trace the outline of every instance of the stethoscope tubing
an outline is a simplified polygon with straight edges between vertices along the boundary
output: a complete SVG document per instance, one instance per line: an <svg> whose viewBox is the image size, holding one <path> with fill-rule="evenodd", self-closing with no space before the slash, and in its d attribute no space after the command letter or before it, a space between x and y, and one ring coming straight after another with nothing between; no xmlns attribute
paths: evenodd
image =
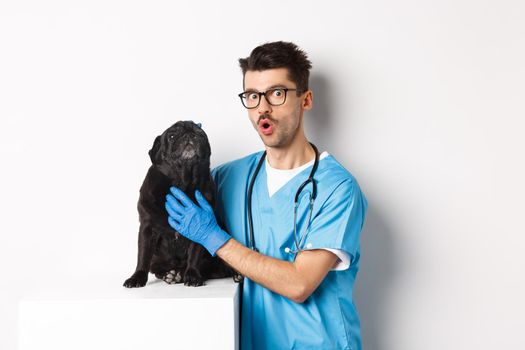
<svg viewBox="0 0 525 350"><path fill-rule="evenodd" d="M315 152L315 158L313 166L307 180L301 184L296 192L294 200L294 239L296 246L296 250L292 250L288 249L287 252L295 254L301 251L301 247L307 235L313 210L313 206L317 193L317 185L314 179L314 176L317 170L319 163L319 153L317 148L311 141L310 144ZM309 212L306 230L304 235L298 239L296 227L297 219L297 212L299 197L302 191L310 182L312 185L312 189L309 206ZM252 210L252 196L254 183L266 156L266 150L262 155L251 179L248 191L247 198L249 234L249 248L257 252L259 251L255 246Z"/></svg>

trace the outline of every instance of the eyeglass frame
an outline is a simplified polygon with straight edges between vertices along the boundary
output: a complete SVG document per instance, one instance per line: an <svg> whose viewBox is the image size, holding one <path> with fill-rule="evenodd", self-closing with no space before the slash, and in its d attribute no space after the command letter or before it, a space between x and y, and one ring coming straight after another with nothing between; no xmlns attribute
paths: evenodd
<svg viewBox="0 0 525 350"><path fill-rule="evenodd" d="M303 92L302 90L295 88L288 88L276 87L267 90L263 92L253 91L246 91L242 92L238 95L241 100L242 105L247 109L252 109L257 108L260 104L262 98L261 98L263 95L269 105L274 106L279 106L283 105L286 101L287 97L287 93L288 91L292 91ZM276 90L280 90L284 91L284 99L282 103L278 104L272 104L268 99L266 95L269 91L274 91ZM252 107L247 107L243 99L243 95L248 93L254 93L259 95L258 101L257 105L256 105Z"/></svg>

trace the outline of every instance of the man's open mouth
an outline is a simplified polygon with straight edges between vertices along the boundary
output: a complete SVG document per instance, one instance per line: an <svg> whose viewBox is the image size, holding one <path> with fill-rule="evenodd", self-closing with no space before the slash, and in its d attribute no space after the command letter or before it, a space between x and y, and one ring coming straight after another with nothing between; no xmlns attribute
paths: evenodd
<svg viewBox="0 0 525 350"><path fill-rule="evenodd" d="M259 125L259 130L265 135L269 135L274 132L273 131L274 124L268 119L261 119L259 122L258 127Z"/></svg>

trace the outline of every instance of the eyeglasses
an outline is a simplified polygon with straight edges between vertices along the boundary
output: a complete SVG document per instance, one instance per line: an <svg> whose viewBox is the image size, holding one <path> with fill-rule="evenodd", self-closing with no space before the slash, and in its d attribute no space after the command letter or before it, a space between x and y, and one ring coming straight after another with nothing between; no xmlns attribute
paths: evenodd
<svg viewBox="0 0 525 350"><path fill-rule="evenodd" d="M279 88L268 89L268 90L264 92L250 91L243 92L238 95L240 98L242 103L247 109L251 109L255 108L259 106L261 100L261 96L264 96L268 103L273 106L277 106L282 105L286 102L287 92L290 91L301 91L297 89Z"/></svg>

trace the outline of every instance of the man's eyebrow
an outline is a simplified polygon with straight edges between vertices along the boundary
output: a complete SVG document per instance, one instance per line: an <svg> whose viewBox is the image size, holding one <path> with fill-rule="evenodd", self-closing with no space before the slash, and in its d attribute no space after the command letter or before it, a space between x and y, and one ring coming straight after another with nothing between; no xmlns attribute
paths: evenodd
<svg viewBox="0 0 525 350"><path fill-rule="evenodd" d="M275 84L277 85L273 85L268 88L267 89L267 90L279 88L287 88L285 84Z"/></svg>
<svg viewBox="0 0 525 350"><path fill-rule="evenodd" d="M267 88L264 91L280 88L284 88L283 89L287 88L285 84L276 84ZM260 92L259 90L251 88L246 88L245 92Z"/></svg>

